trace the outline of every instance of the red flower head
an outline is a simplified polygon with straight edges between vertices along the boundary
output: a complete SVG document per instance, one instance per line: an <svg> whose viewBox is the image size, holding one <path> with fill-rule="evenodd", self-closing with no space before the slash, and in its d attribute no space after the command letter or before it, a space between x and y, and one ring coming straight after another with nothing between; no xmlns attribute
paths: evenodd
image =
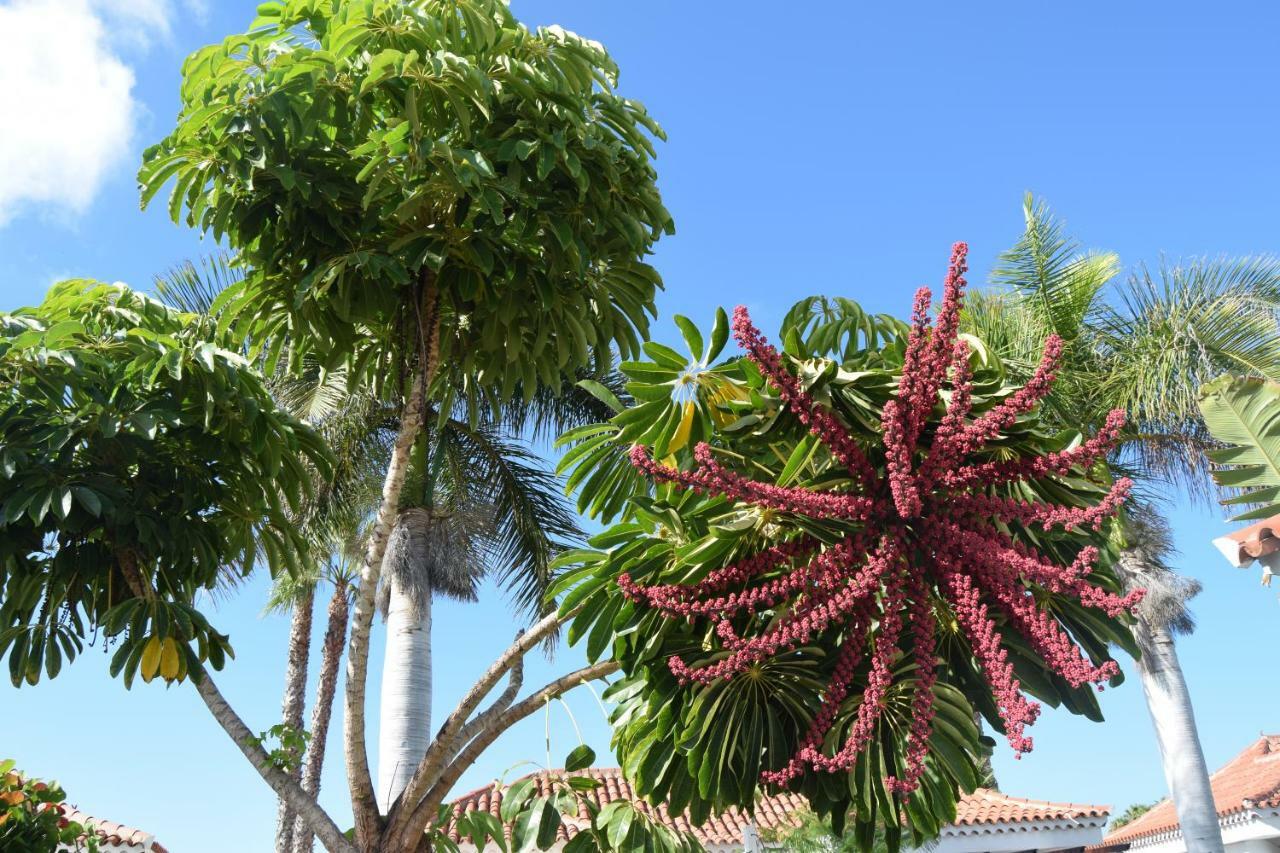
<svg viewBox="0 0 1280 853"><path fill-rule="evenodd" d="M1002 632L1015 632L1072 686L1103 682L1119 672L1114 660L1095 666L1033 596L1029 584L1075 597L1081 604L1116 616L1137 606L1142 592L1119 596L1088 582L1099 551L1086 547L1065 567L1003 531L1007 523L1051 529L1100 524L1116 512L1132 485L1119 479L1096 507L1080 508L994 496L992 487L1093 466L1115 443L1124 415L1113 411L1098 435L1069 451L996 462L967 461L1039 404L1050 391L1064 344L1056 335L1046 340L1042 361L1029 382L978 417L971 417L973 384L967 345L957 336L965 282L967 245L955 244L937 319L929 323L930 291L918 290L898 391L882 410L883 448L863 448L833 411L816 403L739 306L734 312L734 336L789 409L852 475L855 491L826 491L754 481L723 467L705 442L694 449L695 469L687 471L660 464L642 446L632 448L632 463L654 479L764 508L849 524L848 536L833 546L804 535L771 546L692 585L641 585L625 574L618 579L623 595L672 617L712 619L727 656L697 667L673 655L668 664L679 681L706 683L730 677L767 658L794 650L826 631L839 635L834 671L819 708L796 753L783 768L762 773L763 781L785 785L808 767L830 772L849 771L873 736L904 636L909 633L917 675L905 773L887 784L902 795L919 786L932 730L938 608L949 608L990 685L1011 747L1020 754L1033 747L1024 730L1039 714L1039 706L1025 697L1004 647ZM864 657L868 658L866 682L850 732L841 748L829 755L822 747ZM773 608L786 602L789 608L757 636L738 636L730 618ZM951 389L944 415L932 417L947 381Z"/></svg>

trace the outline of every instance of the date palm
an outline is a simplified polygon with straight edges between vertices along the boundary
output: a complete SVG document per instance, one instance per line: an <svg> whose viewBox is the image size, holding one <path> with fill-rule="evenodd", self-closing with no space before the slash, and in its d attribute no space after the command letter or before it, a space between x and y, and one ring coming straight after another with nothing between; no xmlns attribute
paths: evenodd
<svg viewBox="0 0 1280 853"><path fill-rule="evenodd" d="M1152 270L1140 266L1121 281L1119 258L1108 252L1082 252L1043 204L1034 204L1029 195L1025 203L1026 229L1020 241L1002 256L992 276L995 291L971 300L966 320L970 329L999 352L1008 368L1030 374L1044 336L1056 332L1065 342L1064 358L1051 404L1054 418L1065 427L1097 427L1112 408L1124 408L1130 418L1113 462L1136 479L1141 489L1140 508L1128 515L1119 570L1129 587L1148 589L1134 634L1143 653L1138 665L1169 785L1189 850L1222 851L1222 842L1187 685L1177 659L1174 637L1194 627L1186 604L1199 586L1169 569L1168 526L1155 510L1157 489L1175 485L1201 501L1214 494L1205 452L1213 446L1196 403L1199 385L1225 371L1280 378L1280 342L1275 317L1280 307L1280 264L1271 259L1197 260Z"/></svg>

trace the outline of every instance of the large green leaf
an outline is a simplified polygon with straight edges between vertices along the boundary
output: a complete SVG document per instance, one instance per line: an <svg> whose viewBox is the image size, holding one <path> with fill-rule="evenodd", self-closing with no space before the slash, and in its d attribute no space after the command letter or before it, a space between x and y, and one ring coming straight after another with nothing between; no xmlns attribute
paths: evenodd
<svg viewBox="0 0 1280 853"><path fill-rule="evenodd" d="M1252 504L1254 508L1233 518L1237 521L1268 517L1280 511L1280 383L1254 377L1225 375L1204 385L1200 390L1199 405L1207 427L1215 438L1227 446L1207 454L1215 466L1213 475L1219 485L1240 491L1228 504Z"/></svg>
<svg viewBox="0 0 1280 853"><path fill-rule="evenodd" d="M242 288L223 306L225 327L258 341L289 336L291 359L317 359L327 369L348 365L351 388L388 386L392 397L432 330L417 328L438 293L440 363L454 380L448 391L474 397L529 398L540 384L556 387L610 348L638 358L661 279L645 257L673 224L657 190L653 142L664 134L640 103L618 93L618 68L601 44L551 26L530 31L502 0L334 0L265 4L248 31L194 52L185 62L177 124L163 140L146 150L138 177L144 206L170 185L170 216L236 249L250 271Z"/></svg>

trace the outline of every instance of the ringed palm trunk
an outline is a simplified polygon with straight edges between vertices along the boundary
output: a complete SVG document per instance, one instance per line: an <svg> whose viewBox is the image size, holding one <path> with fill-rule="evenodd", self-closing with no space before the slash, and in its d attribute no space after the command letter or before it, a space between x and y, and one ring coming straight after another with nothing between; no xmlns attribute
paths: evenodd
<svg viewBox="0 0 1280 853"><path fill-rule="evenodd" d="M347 584L339 582L336 586L327 608L327 624L323 643L316 702L312 714L311 729L312 737L309 743L301 780L301 788L314 798L319 792L327 739L336 692L338 673L345 641L349 608ZM313 832L299 819L295 822L292 853L311 853L313 846Z"/></svg>
<svg viewBox="0 0 1280 853"><path fill-rule="evenodd" d="M1223 853L1224 848L1206 763L1198 735L1191 699L1175 647L1175 628L1188 633L1194 625L1184 604L1198 592L1198 586L1170 572L1160 555L1171 546L1159 543L1168 533L1162 528L1153 533L1150 522L1137 524L1130 532L1140 542L1122 551L1117 567L1128 588L1145 587L1149 593L1137 611L1133 634L1142 654L1136 663L1158 743L1167 784L1189 853Z"/></svg>
<svg viewBox="0 0 1280 853"><path fill-rule="evenodd" d="M432 620L430 596L418 602L394 579L390 584L386 626L387 630L385 657L382 678L378 763L378 800L380 809L385 815L405 788L431 743L431 710L432 688L431 632Z"/></svg>
<svg viewBox="0 0 1280 853"><path fill-rule="evenodd" d="M1160 751L1167 783L1179 820L1188 853L1222 853L1224 848L1206 763L1199 739L1189 692L1179 663L1173 635L1167 628L1150 623L1140 616L1135 634L1143 654L1137 664Z"/></svg>
<svg viewBox="0 0 1280 853"><path fill-rule="evenodd" d="M305 695L314 604L314 587L308 587L294 606L289 637L284 696L282 703L282 722L296 732L302 731L305 705ZM295 812L282 797L278 806L278 821L276 841L276 853L290 853L294 838ZM294 755L289 775L296 780L301 778L301 755Z"/></svg>

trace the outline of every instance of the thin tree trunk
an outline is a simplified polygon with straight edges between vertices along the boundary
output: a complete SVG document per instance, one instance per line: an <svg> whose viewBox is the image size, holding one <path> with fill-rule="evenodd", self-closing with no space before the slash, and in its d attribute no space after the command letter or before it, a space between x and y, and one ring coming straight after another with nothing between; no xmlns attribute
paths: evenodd
<svg viewBox="0 0 1280 853"><path fill-rule="evenodd" d="M294 604L289 637L284 694L282 702L282 723L296 732L302 731L314 602L314 586L309 586ZM278 821L276 841L276 853L289 853L293 847L295 815L286 800L281 798L278 805ZM293 762L289 775L300 781L302 754L292 756Z"/></svg>
<svg viewBox="0 0 1280 853"><path fill-rule="evenodd" d="M255 769L280 798L287 801L296 813L322 841L331 853L359 853L314 798L307 795L295 780L275 766L257 738L222 695L207 671L201 667L190 672L190 678L209 711ZM148 578L143 577L135 555L127 549L117 551L118 562L129 586L134 595L145 600L155 599L155 593Z"/></svg>
<svg viewBox="0 0 1280 853"><path fill-rule="evenodd" d="M348 584L340 582L336 586L327 608L327 624L323 642L316 701L312 715L310 739L301 781L302 790L314 798L319 794L328 733L330 725L349 612ZM313 834L299 818L295 824L292 853L312 853Z"/></svg>
<svg viewBox="0 0 1280 853"><path fill-rule="evenodd" d="M1187 853L1223 853L1223 844L1206 763L1198 736L1191 699L1179 662L1172 634L1166 627L1154 625L1140 615L1134 632L1143 654L1137 664L1157 739L1168 786L1179 820Z"/></svg>
<svg viewBox="0 0 1280 853"><path fill-rule="evenodd" d="M432 619L430 598L417 603L393 581L389 594L386 646L382 682L378 763L378 801L384 815L404 790L431 743L432 666L431 651L431 635Z"/></svg>
<svg viewBox="0 0 1280 853"><path fill-rule="evenodd" d="M357 853L357 849L343 834L336 824L312 797L308 796L294 780L274 765L252 732L225 700L207 672L192 673L197 691L214 717L262 777L279 796L287 800L295 811L307 824L331 853Z"/></svg>
<svg viewBox="0 0 1280 853"><path fill-rule="evenodd" d="M420 328L425 337L422 356L412 381L384 481L380 505L371 531L354 604L348 651L344 712L344 755L358 848L367 851L377 848L381 831L381 822L369 765L366 740L366 703L369 641L375 610L375 595L388 540L399 510L400 497L408 470L412 447L424 423L427 387L437 366L439 324L438 295L432 282L427 282Z"/></svg>

